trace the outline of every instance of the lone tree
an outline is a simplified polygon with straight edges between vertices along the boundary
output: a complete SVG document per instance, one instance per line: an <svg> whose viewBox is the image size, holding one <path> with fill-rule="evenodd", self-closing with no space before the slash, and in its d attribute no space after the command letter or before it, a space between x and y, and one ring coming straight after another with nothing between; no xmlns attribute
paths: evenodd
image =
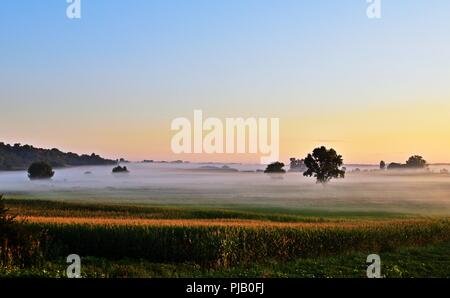
<svg viewBox="0 0 450 298"><path fill-rule="evenodd" d="M381 161L380 164L380 168L381 170L385 170L386 166L386 163L383 161Z"/></svg>
<svg viewBox="0 0 450 298"><path fill-rule="evenodd" d="M282 168L286 165L284 163L276 162L275 163L269 164L264 172L267 173L283 173L287 172Z"/></svg>
<svg viewBox="0 0 450 298"><path fill-rule="evenodd" d="M427 162L422 158L424 157L417 155L413 155L415 156L411 156L406 163L406 167L411 168L425 168L427 164Z"/></svg>
<svg viewBox="0 0 450 298"><path fill-rule="evenodd" d="M313 176L317 179L317 183L327 184L333 178L345 178L345 170L340 168L343 164L343 160L341 155L338 155L334 149L328 149L322 145L322 147L314 149L312 154L308 154L308 155L305 159L305 165L308 169L302 174L306 177L310 177Z"/></svg>
<svg viewBox="0 0 450 298"><path fill-rule="evenodd" d="M44 162L36 162L32 164L31 164L29 168L28 169L28 177L33 180L34 179L49 179L53 177L54 176L54 172L52 168L48 163Z"/></svg>

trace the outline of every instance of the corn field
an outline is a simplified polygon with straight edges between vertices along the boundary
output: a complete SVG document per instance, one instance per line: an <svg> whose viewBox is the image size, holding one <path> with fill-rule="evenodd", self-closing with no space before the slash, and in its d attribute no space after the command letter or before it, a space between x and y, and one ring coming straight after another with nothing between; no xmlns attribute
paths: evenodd
<svg viewBox="0 0 450 298"><path fill-rule="evenodd" d="M166 263L193 262L204 265L226 267L255 262L272 260L285 261L297 258L335 255L355 252L380 253L407 246L417 246L450 240L450 221L446 219L438 220L426 220L383 224L357 225L350 227L337 223L333 226L284 227L220 226L200 226L138 225L86 224L36 223L28 225L44 226L48 233L49 239L46 244L46 251L53 256L66 256L70 254L78 254L82 256L95 256L112 260L127 259L144 259L148 261Z"/></svg>

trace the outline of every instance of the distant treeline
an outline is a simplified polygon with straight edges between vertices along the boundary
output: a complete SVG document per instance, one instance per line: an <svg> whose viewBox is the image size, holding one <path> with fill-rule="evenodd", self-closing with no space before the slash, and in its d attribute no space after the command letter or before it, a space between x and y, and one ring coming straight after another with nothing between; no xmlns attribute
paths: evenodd
<svg viewBox="0 0 450 298"><path fill-rule="evenodd" d="M417 155L413 155L415 156L412 156L407 160L405 164L397 163L390 163L387 168L388 170L395 169L423 169L427 167L427 162L422 158L424 157ZM380 161L380 168L384 170L384 161Z"/></svg>
<svg viewBox="0 0 450 298"><path fill-rule="evenodd" d="M112 165L117 163L117 161L105 159L93 153L90 155L80 155L71 152L65 153L57 149L48 149L36 148L30 145L25 145L17 144L11 145L0 142L0 170L26 170L33 162L42 161L49 163L53 167L77 166L90 165Z"/></svg>

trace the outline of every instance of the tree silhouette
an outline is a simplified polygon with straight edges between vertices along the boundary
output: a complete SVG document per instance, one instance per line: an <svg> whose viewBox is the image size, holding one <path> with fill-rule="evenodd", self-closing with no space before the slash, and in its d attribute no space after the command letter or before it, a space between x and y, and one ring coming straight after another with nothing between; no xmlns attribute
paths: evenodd
<svg viewBox="0 0 450 298"><path fill-rule="evenodd" d="M290 167L289 171L292 172L302 172L307 169L306 168L303 159L290 158Z"/></svg>
<svg viewBox="0 0 450 298"><path fill-rule="evenodd" d="M285 173L285 170L282 168L286 165L284 163L278 162L274 162L276 163L269 164L266 169L265 172L266 173Z"/></svg>
<svg viewBox="0 0 450 298"><path fill-rule="evenodd" d="M407 160L405 164L396 163L392 163L388 165L388 170L395 169L422 169L426 167L427 167L427 162L422 158L424 157L417 155L413 155L415 156L412 156Z"/></svg>
<svg viewBox="0 0 450 298"><path fill-rule="evenodd" d="M53 177L54 176L54 172L52 168L48 163L44 162L36 162L32 164L31 164L29 168L28 169L28 175L30 179L49 179Z"/></svg>
<svg viewBox="0 0 450 298"><path fill-rule="evenodd" d="M387 168L389 170L404 169L406 168L406 165L398 163L393 162L389 164Z"/></svg>
<svg viewBox="0 0 450 298"><path fill-rule="evenodd" d="M112 172L115 173L127 173L129 172L126 166L122 167L120 165L118 166L113 168Z"/></svg>
<svg viewBox="0 0 450 298"><path fill-rule="evenodd" d="M45 161L55 168L58 167L92 165L114 165L116 161L104 159L95 154L87 155L86 154L80 155L71 152L65 153L57 149L48 149L36 148L30 145L22 145L18 144L11 145L0 142L0 171L5 170L26 170L34 161Z"/></svg>
<svg viewBox="0 0 450 298"><path fill-rule="evenodd" d="M385 170L386 166L386 163L383 161L381 161L380 164L380 168L381 170Z"/></svg>
<svg viewBox="0 0 450 298"><path fill-rule="evenodd" d="M406 166L409 168L425 168L427 163L423 158L424 157L417 155L413 155L415 156L411 156L406 162Z"/></svg>
<svg viewBox="0 0 450 298"><path fill-rule="evenodd" d="M328 149L322 145L322 147L314 149L312 154L308 154L308 155L305 159L305 164L308 170L303 173L304 177L309 177L313 176L317 179L317 183L327 184L333 178L345 178L345 170L339 168L343 165L343 160L341 155L338 155L334 149Z"/></svg>

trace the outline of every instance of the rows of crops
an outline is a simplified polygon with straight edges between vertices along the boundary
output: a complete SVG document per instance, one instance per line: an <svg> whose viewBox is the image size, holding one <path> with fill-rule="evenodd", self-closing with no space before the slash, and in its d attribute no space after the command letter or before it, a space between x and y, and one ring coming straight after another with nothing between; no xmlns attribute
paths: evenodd
<svg viewBox="0 0 450 298"><path fill-rule="evenodd" d="M193 207L183 206L179 207L171 206L133 205L106 204L82 202L71 202L17 199L10 199L5 201L10 209L11 213L23 216L58 217L125 218L148 219L241 219L284 222L315 222L336 221L340 219L347 221L351 219L357 220L364 219L384 220L389 218L394 219L416 217L404 214L376 212L345 212L309 210L293 210L289 209L275 210L265 208L259 209L238 209L234 208L226 209L222 208L200 207Z"/></svg>
<svg viewBox="0 0 450 298"><path fill-rule="evenodd" d="M371 253L379 253L404 246L416 246L450 240L450 223L449 219L391 223L390 225L376 224L366 226L342 227L336 222L336 226L283 228L279 227L247 227L167 226L111 225L40 223L47 229L50 239L47 245L47 254L61 256L75 253L84 256L93 256L116 260L127 258L136 259L143 259L153 262L193 262L204 265L225 267L259 261L276 260L283 261L303 257L310 257L343 254L357 251Z"/></svg>
<svg viewBox="0 0 450 298"><path fill-rule="evenodd" d="M79 202L60 202L44 201L22 200L6 200L11 212L22 216L57 217L123 218L148 219L236 219L262 220L284 222L320 222L327 221L322 216L318 216L313 212L305 217L305 214L298 215L286 214L281 214L262 211L217 209L207 208L148 206L124 205L83 203Z"/></svg>

